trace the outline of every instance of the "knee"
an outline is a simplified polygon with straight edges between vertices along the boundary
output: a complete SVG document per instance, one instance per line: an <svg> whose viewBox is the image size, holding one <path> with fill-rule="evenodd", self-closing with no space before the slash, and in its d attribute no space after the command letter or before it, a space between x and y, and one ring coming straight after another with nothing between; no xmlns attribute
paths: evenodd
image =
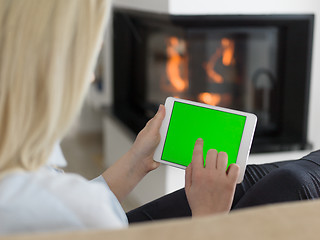
<svg viewBox="0 0 320 240"><path fill-rule="evenodd" d="M274 172L274 176L272 176L277 183L278 184L282 185L284 184L288 186L294 186L298 188L299 188L304 185L308 184L313 181L312 180L310 174L302 168L300 168L288 166L289 167L280 168L275 171Z"/></svg>
<svg viewBox="0 0 320 240"><path fill-rule="evenodd" d="M320 187L319 180L320 178L316 179L316 174L305 168L297 166L291 166L284 166L273 171L268 174L255 183L251 188L242 194L233 207L234 209L265 204L293 201L308 199L314 199L320 197L319 185Z"/></svg>

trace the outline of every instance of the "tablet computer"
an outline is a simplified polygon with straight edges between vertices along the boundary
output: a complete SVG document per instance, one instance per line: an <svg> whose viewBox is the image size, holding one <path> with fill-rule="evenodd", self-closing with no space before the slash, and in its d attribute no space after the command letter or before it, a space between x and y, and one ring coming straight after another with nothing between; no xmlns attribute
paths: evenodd
<svg viewBox="0 0 320 240"><path fill-rule="evenodd" d="M239 164L240 170L240 174L238 180L238 184L243 180L246 164L249 154L256 124L257 118L254 114L200 103L186 100L169 97L165 103L166 115L162 123L160 130L161 140L154 154L154 160L163 163L176 167L185 169L191 163L195 141L199 138L202 138L204 142L203 154L205 160L208 149L215 149L219 152L223 151L228 154L228 166L233 163Z"/></svg>

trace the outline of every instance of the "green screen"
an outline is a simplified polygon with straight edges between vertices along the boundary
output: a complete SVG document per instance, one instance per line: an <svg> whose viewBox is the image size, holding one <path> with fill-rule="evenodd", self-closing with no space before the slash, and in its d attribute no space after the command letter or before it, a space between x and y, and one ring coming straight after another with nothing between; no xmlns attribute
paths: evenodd
<svg viewBox="0 0 320 240"><path fill-rule="evenodd" d="M228 154L228 166L232 163L236 163L238 153L246 118L245 116L238 115L212 109L208 108L200 107L179 102L174 102L174 104L162 155L162 159L174 163L181 165L188 166L191 161L195 142L198 138L202 138L204 141L204 160L206 156L208 149L216 149L218 152L223 151Z"/></svg>

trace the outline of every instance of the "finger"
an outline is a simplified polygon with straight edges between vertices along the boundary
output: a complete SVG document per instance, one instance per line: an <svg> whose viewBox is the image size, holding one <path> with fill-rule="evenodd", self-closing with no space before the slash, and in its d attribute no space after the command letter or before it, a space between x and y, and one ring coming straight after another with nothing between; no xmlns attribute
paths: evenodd
<svg viewBox="0 0 320 240"><path fill-rule="evenodd" d="M165 116L165 109L164 105L160 104L159 107L159 108L157 112L154 117L150 120L148 124L154 129L159 130L161 126L163 120Z"/></svg>
<svg viewBox="0 0 320 240"><path fill-rule="evenodd" d="M216 163L218 154L217 150L213 149L209 149L207 153L206 160L206 165L205 167L209 169L215 169L216 167Z"/></svg>
<svg viewBox="0 0 320 240"><path fill-rule="evenodd" d="M187 168L186 167L185 176L185 189L188 189L186 190L190 189L190 188L192 184L192 164L191 162Z"/></svg>
<svg viewBox="0 0 320 240"><path fill-rule="evenodd" d="M200 138L196 140L193 153L192 160L192 165L193 171L196 171L200 169L203 169L204 165L203 154L203 140Z"/></svg>
<svg viewBox="0 0 320 240"><path fill-rule="evenodd" d="M219 152L217 158L216 167L217 169L226 171L227 170L228 160L228 156L226 152Z"/></svg>
<svg viewBox="0 0 320 240"><path fill-rule="evenodd" d="M230 180L231 181L235 183L237 180L239 176L240 172L240 167L236 164L231 164L228 169L227 171L227 175Z"/></svg>

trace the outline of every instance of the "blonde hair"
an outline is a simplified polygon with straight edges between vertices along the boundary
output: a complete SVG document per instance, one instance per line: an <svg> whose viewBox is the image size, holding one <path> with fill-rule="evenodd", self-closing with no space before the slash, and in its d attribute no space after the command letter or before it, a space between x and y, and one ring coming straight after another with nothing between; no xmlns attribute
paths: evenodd
<svg viewBox="0 0 320 240"><path fill-rule="evenodd" d="M80 107L90 80L103 36L103 31L110 8L110 1L102 0L0 0L0 137L0 175L17 169L30 170L35 170L45 164L55 142L63 136L71 123Z"/></svg>

